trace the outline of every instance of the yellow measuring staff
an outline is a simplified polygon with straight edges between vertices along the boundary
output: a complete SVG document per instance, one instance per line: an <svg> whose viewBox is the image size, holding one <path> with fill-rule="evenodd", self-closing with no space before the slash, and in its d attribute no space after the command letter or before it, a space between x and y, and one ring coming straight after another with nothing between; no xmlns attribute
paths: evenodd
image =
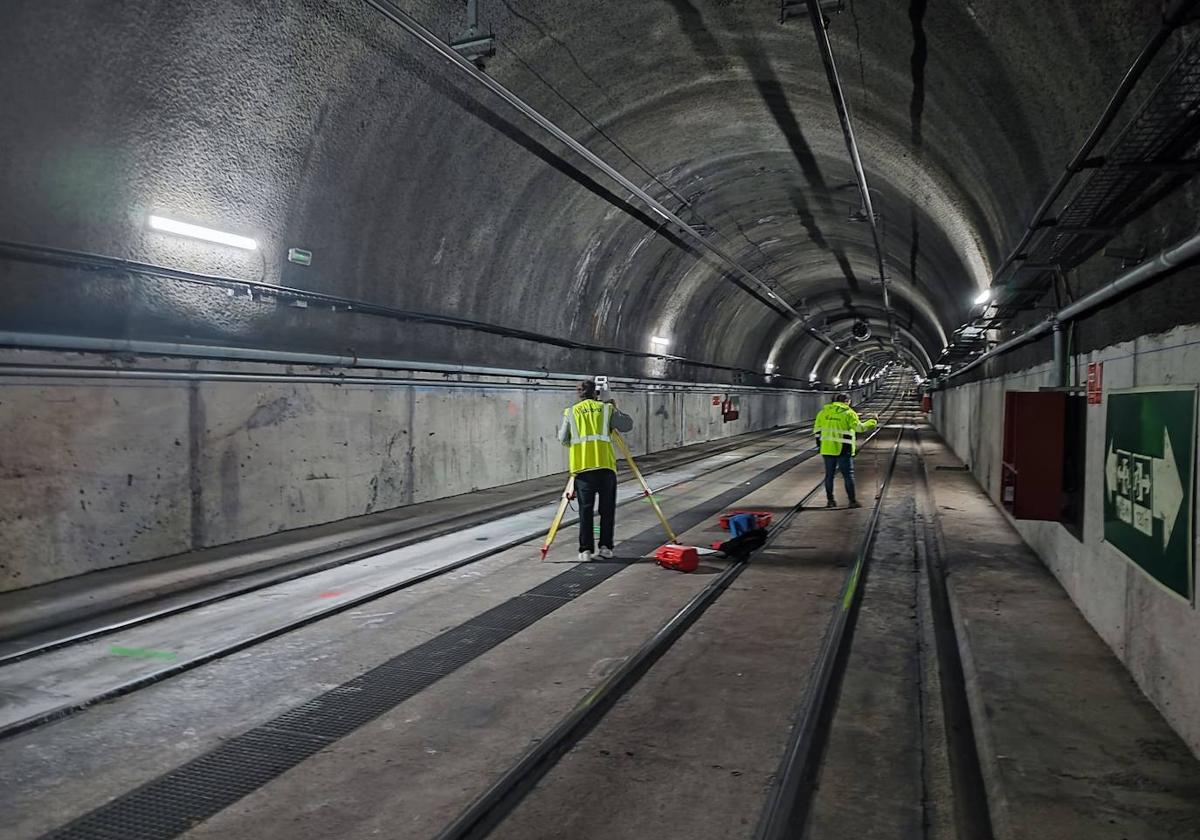
<svg viewBox="0 0 1200 840"><path fill-rule="evenodd" d="M541 550L541 559L544 561L555 538L568 504L574 492L574 487L575 475L569 477L558 508L550 527L544 544Z"/></svg>
<svg viewBox="0 0 1200 840"><path fill-rule="evenodd" d="M678 539L658 504L636 464L628 447L622 436L615 430L611 432L611 436L618 444L624 458L643 489L644 495L649 501L668 535L671 543L678 543Z"/></svg>

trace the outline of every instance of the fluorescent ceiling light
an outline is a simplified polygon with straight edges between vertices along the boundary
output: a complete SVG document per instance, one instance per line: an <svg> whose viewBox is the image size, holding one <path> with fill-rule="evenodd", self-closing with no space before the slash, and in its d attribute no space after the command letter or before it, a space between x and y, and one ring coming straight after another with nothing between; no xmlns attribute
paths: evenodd
<svg viewBox="0 0 1200 840"><path fill-rule="evenodd" d="M974 305L983 305L989 302L991 298L991 289L984 289L974 300Z"/></svg>
<svg viewBox="0 0 1200 840"><path fill-rule="evenodd" d="M183 222L156 215L150 215L148 221L151 228L157 230L248 250L256 250L258 246L256 241L251 238Z"/></svg>
<svg viewBox="0 0 1200 840"><path fill-rule="evenodd" d="M812 381L816 381L817 379L817 375L816 371L814 371L810 373L809 380Z"/></svg>
<svg viewBox="0 0 1200 840"><path fill-rule="evenodd" d="M670 344L670 339L658 336L652 336L650 340L651 340L651 344L656 345L666 346Z"/></svg>

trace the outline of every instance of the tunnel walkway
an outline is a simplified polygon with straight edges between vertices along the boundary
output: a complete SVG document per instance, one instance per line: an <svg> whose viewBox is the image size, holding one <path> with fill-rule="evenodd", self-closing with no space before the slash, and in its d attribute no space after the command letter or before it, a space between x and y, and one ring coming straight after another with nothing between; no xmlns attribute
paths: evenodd
<svg viewBox="0 0 1200 840"><path fill-rule="evenodd" d="M574 564L573 533L564 533L546 563L537 559L540 533L480 559L238 647L221 642L256 635L262 622L324 604L407 564L403 548L138 626L139 637L105 636L0 665L5 714L43 694L85 696L110 667L157 670L173 661L112 654L112 648L173 651L189 644L220 651L206 662L0 738L0 805L7 816L4 837L174 837L271 838L484 836L446 828L558 730L556 724L588 706L718 580L729 581L572 742L506 810L492 837L765 837L773 804L784 798L784 837L1200 838L1200 765L1135 686L1050 576L911 405L879 401L884 426L857 459L861 501L883 489L878 508L824 510L818 488L821 467L805 434L738 443L715 464L663 465L653 483L685 543L703 546L721 538L715 516L732 506L770 510L779 522L767 546L746 563L707 555L697 573L683 576L638 560L662 541L650 507L635 502L620 509L616 563ZM351 574L344 587L320 576Z"/></svg>

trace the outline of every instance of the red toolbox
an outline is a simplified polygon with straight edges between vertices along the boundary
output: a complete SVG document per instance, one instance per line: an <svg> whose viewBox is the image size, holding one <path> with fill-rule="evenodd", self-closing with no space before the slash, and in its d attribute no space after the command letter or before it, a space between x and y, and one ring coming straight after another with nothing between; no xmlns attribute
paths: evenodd
<svg viewBox="0 0 1200 840"><path fill-rule="evenodd" d="M678 545L668 544L661 547L654 553L658 564L664 567L684 572L694 572L699 566L699 554L696 548Z"/></svg>
<svg viewBox="0 0 1200 840"><path fill-rule="evenodd" d="M767 528L770 524L773 518L772 512L757 511L733 510L727 512L720 517L719 522L720 528L727 531L729 527L729 518L733 516L744 514L753 515L756 519L757 527L762 528Z"/></svg>

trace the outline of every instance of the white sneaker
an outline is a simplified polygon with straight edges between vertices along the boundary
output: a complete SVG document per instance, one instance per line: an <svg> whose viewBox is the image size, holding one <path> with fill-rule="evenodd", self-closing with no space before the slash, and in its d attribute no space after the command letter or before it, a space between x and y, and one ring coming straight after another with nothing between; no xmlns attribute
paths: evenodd
<svg viewBox="0 0 1200 840"><path fill-rule="evenodd" d="M579 562L590 562L592 559L592 552L588 551L581 551L578 556Z"/></svg>
<svg viewBox="0 0 1200 840"><path fill-rule="evenodd" d="M609 559L613 558L614 554L612 548L600 547L599 550L599 557L603 559Z"/></svg>

